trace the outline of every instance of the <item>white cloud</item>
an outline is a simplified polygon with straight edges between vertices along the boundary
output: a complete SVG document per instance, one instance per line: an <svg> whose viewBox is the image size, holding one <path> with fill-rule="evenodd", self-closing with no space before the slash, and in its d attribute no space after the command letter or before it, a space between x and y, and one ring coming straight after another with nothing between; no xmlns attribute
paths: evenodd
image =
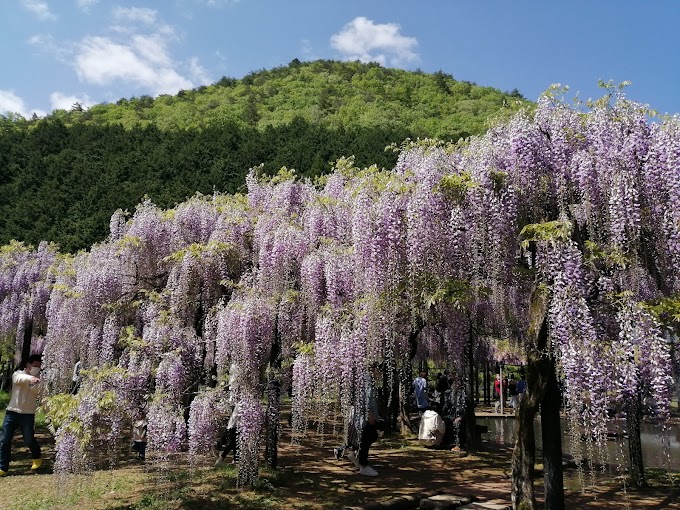
<svg viewBox="0 0 680 510"><path fill-rule="evenodd" d="M95 103L85 94L81 97L71 95L67 95L60 92L54 92L50 94L51 108L54 110L59 109L70 110L75 103L79 103L85 110L90 107Z"/></svg>
<svg viewBox="0 0 680 510"><path fill-rule="evenodd" d="M51 55L60 61L64 62L68 60L69 56L69 51L64 47L58 45L50 34L37 34L32 36L27 40L28 44L34 47L37 51Z"/></svg>
<svg viewBox="0 0 680 510"><path fill-rule="evenodd" d="M234 4L239 3L240 0L205 0L205 4L210 7L220 7L224 5Z"/></svg>
<svg viewBox="0 0 680 510"><path fill-rule="evenodd" d="M99 0L77 0L76 2L79 8L80 7L83 11L88 11L89 7L99 2Z"/></svg>
<svg viewBox="0 0 680 510"><path fill-rule="evenodd" d="M180 41L173 26L163 23L156 10L143 8L117 8L112 11L114 18L107 34L87 36L76 42L57 42L50 34L34 35L28 41L36 50L50 55L73 68L81 82L106 87L121 86L127 95L140 94L174 94L180 90L193 88L197 84L211 83L210 77L196 57L179 60L172 57L171 45ZM84 105L90 101L56 92L52 96L53 105L58 108L70 107L75 101Z"/></svg>
<svg viewBox="0 0 680 510"><path fill-rule="evenodd" d="M195 82L201 85L206 85L211 83L214 81L209 75L205 68L201 65L198 57L192 57L189 61L188 65L189 69L189 73Z"/></svg>
<svg viewBox="0 0 680 510"><path fill-rule="evenodd" d="M130 8L117 7L112 10L115 19L119 21L137 22L149 25L151 25L155 23L157 15L157 11L152 9L132 7Z"/></svg>
<svg viewBox="0 0 680 510"><path fill-rule="evenodd" d="M132 46L137 54L142 58L154 65L163 66L172 66L171 59L168 53L166 40L158 34L150 35L135 35L132 39Z"/></svg>
<svg viewBox="0 0 680 510"><path fill-rule="evenodd" d="M23 6L34 14L40 19L45 21L49 20L53 20L57 18L50 10L49 6L46 1L40 0L22 0Z"/></svg>
<svg viewBox="0 0 680 510"><path fill-rule="evenodd" d="M332 35L330 41L333 48L341 53L346 60L358 60L364 62L375 61L382 64L398 66L406 62L418 61L419 56L413 51L418 45L417 39L400 34L401 27L397 24L393 23L377 24L364 17L357 17L343 27L339 33Z"/></svg>
<svg viewBox="0 0 680 510"><path fill-rule="evenodd" d="M165 93L175 93L179 90L193 87L192 82L178 73L172 66L172 62L163 45L157 45L150 51L140 51L134 42L131 46L118 43L106 37L87 37L82 41L73 64L80 79L86 82L101 85L108 85L116 81L124 81L133 83L146 89L155 95Z"/></svg>
<svg viewBox="0 0 680 510"><path fill-rule="evenodd" d="M45 116L46 112L40 110L28 108L22 99L11 91L5 90L0 90L0 114L17 113L28 120L34 113L39 116Z"/></svg>
<svg viewBox="0 0 680 510"><path fill-rule="evenodd" d="M311 42L307 39L302 39L301 42L301 50L302 54L307 56L312 54L312 46Z"/></svg>

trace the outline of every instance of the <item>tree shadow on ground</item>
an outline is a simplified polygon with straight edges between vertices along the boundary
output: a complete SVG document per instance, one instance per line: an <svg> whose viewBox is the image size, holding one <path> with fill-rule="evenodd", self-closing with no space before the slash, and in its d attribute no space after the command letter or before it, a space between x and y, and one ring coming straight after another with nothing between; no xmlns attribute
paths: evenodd
<svg viewBox="0 0 680 510"><path fill-rule="evenodd" d="M394 436L379 440L371 450L369 461L381 475L374 478L362 477L347 459L335 460L331 448L339 445L341 438L330 432L319 433L312 425L298 444L291 444L290 429L282 418L278 469L261 469L259 479L253 489L236 488L237 466L229 464L214 468L214 457L204 456L192 459L186 454L179 454L160 462L150 460L141 466L131 452L121 452L121 464L110 470L102 458L99 464L106 479L103 484L112 486L102 496L77 494L75 505L60 504L59 509L76 507L115 510L213 510L229 508L268 510L273 509L327 510L391 499L402 495L429 493L436 491L473 496L479 500L510 501L510 468L511 448L490 442L482 442L477 452L461 457L448 449L436 450L423 448L413 438ZM653 510L669 509L680 510L678 483L674 486L660 474L652 479L650 489L622 491L622 483L607 475L594 478L597 486L583 491L575 471L567 471L567 508L600 509L638 508ZM32 478L23 476L7 478L7 493L60 483L57 474ZM16 437L14 469L29 471L30 456ZM50 436L41 435L45 457L54 459L54 443ZM537 496L541 507L542 481L539 477L536 481ZM65 483L56 489L66 494L70 489ZM86 477L73 484L88 485Z"/></svg>

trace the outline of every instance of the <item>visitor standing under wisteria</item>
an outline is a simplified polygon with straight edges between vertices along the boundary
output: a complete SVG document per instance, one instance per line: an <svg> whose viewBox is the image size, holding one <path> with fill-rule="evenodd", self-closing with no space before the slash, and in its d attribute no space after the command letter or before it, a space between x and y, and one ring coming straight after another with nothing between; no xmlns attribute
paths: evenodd
<svg viewBox="0 0 680 510"><path fill-rule="evenodd" d="M419 376L414 379L413 384L413 390L416 407L418 408L419 415L422 416L424 412L429 406L427 391L427 387L426 372L420 372Z"/></svg>
<svg viewBox="0 0 680 510"><path fill-rule="evenodd" d="M241 422L241 410L237 401L236 394L238 382L238 366L232 361L229 372L229 383L228 388L229 394L228 401L232 407L232 411L225 431L222 436L218 445L218 457L215 463L216 466L224 463L228 454L233 451L233 463L238 462L238 428Z"/></svg>
<svg viewBox="0 0 680 510"><path fill-rule="evenodd" d="M40 446L34 434L35 417L40 380L41 356L35 354L28 357L23 369L17 370L12 377L12 388L10 401L7 407L2 429L2 436L0 440L0 477L7 475L11 458L11 445L14 434L17 429L21 430L25 445L30 449L33 461L31 470L36 471L41 467L42 463Z"/></svg>
<svg viewBox="0 0 680 510"><path fill-rule="evenodd" d="M74 366L72 377L72 382L71 393L75 395L79 390L81 382L81 373L80 375L81 367L81 362L78 358Z"/></svg>
<svg viewBox="0 0 680 510"><path fill-rule="evenodd" d="M378 476L378 472L368 464L368 456L370 448L379 436L378 427L382 419L379 414L379 408L377 394L374 382L380 373L377 367L372 367L370 373L365 374L362 398L359 400L366 404L365 412L356 412L357 408L353 407L350 412L349 419L349 425L347 445L334 449L334 455L339 461L347 449L347 457L359 470L359 474L372 477Z"/></svg>
<svg viewBox="0 0 680 510"><path fill-rule="evenodd" d="M228 454L233 451L233 463L238 462L238 436L237 434L241 419L239 408L237 404L233 409L226 429L220 441L219 447L222 448L215 463L216 466L224 463Z"/></svg>
<svg viewBox="0 0 680 510"><path fill-rule="evenodd" d="M520 379L517 383L516 392L517 390L517 405L519 405L524 394L526 389L526 383L524 379L525 378L520 378Z"/></svg>
<svg viewBox="0 0 680 510"><path fill-rule="evenodd" d="M510 406L514 409L516 409L518 404L517 382L515 381L514 377L511 376L508 381L508 393L510 397Z"/></svg>

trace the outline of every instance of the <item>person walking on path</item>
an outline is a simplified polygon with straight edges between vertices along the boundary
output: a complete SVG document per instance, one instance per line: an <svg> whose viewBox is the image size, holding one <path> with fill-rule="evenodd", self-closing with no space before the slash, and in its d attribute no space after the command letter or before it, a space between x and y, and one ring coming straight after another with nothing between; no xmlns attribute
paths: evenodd
<svg viewBox="0 0 680 510"><path fill-rule="evenodd" d="M241 419L240 410L238 404L234 406L226 429L220 441L220 446L221 450L215 463L216 466L225 463L227 455L231 452L233 452L233 463L237 463L239 458L238 455L238 436L237 434Z"/></svg>
<svg viewBox="0 0 680 510"><path fill-rule="evenodd" d="M41 362L41 355L34 354L29 356L24 366L15 372L12 377L12 388L10 401L7 407L0 439L0 477L7 476L11 459L11 445L13 437L17 429L21 430L25 444L30 450L33 461L31 468L34 472L40 468L42 464L40 445L34 435L35 417L39 390Z"/></svg>

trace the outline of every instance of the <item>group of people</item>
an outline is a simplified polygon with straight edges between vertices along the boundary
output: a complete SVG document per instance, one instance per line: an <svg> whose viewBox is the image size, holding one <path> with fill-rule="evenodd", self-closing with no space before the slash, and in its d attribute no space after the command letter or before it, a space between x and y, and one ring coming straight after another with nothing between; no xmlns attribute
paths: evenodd
<svg viewBox="0 0 680 510"><path fill-rule="evenodd" d="M40 445L35 435L35 416L38 402L38 398L42 388L41 372L42 366L42 356L38 354L32 354L26 359L12 375L12 385L9 403L6 408L5 415L0 434L0 478L8 475L12 454L11 447L13 438L17 430L21 432L25 446L29 449L32 459L31 471L36 472L41 468L43 463ZM136 451L140 459L145 459L147 422L145 417L140 414L133 424L132 436L133 442L132 449ZM76 394L79 390L81 379L81 364L79 359L74 368L72 380L71 393Z"/></svg>
<svg viewBox="0 0 680 510"><path fill-rule="evenodd" d="M501 398L504 404L508 396L511 409L517 409L522 398L526 390L526 383L523 378L515 380L513 375L511 375L501 383L501 376L498 373L494 382L495 411L498 412L501 407Z"/></svg>
<svg viewBox="0 0 680 510"><path fill-rule="evenodd" d="M452 385L453 379L449 373L438 374L436 384L429 389L426 372L422 372L413 380L413 398L421 418L418 438L424 446L437 446L451 442L456 444L456 448L464 448L464 433L460 433L464 424L465 396L462 391L455 391ZM7 407L0 438L0 477L7 475L11 458L11 442L16 431L21 430L25 444L30 450L33 461L31 469L36 472L42 465L40 445L35 437L35 416L40 388L41 355L31 355L12 376L12 389L10 401ZM368 464L369 450L381 434L383 420L380 416L377 391L374 383L380 374L378 366L371 366L364 377L363 386L360 390L359 404L351 409L347 422L347 439L344 445L334 448L334 456L339 460L346 456L354 465L361 475L373 477L379 473ZM218 464L224 461L228 453L233 452L234 460L238 460L237 443L237 430L240 420L238 409L235 405L225 432L218 445L219 453ZM145 456L147 419L141 414L133 423L133 448L142 460ZM74 369L72 393L77 393L80 385L80 361ZM235 371L231 372L230 382L232 387Z"/></svg>

